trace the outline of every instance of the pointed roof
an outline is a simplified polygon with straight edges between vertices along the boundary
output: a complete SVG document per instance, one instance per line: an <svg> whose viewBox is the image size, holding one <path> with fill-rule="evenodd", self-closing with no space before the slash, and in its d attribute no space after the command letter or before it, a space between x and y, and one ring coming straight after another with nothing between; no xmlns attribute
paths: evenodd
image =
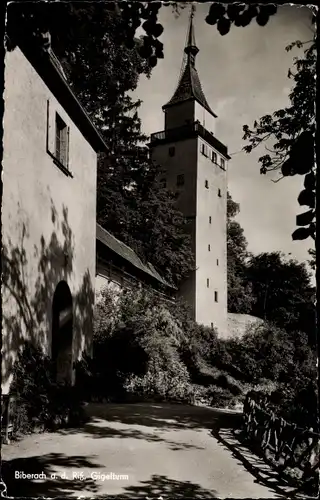
<svg viewBox="0 0 320 500"><path fill-rule="evenodd" d="M217 117L210 107L203 92L199 76L195 66L195 58L199 50L196 45L194 32L193 19L195 7L196 6L192 5L187 36L186 46L184 50L186 56L184 56L185 59L184 66L178 85L174 94L170 101L162 107L163 110L174 105L191 99L195 99L200 104L213 116Z"/></svg>

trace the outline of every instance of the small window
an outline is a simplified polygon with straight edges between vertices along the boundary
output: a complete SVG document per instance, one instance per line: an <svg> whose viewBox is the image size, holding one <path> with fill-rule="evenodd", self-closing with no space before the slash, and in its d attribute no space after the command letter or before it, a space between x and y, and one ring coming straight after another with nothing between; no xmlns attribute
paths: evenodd
<svg viewBox="0 0 320 500"><path fill-rule="evenodd" d="M220 164L223 169L225 168L225 161L222 157L220 160Z"/></svg>
<svg viewBox="0 0 320 500"><path fill-rule="evenodd" d="M68 128L57 112L56 114L56 133L55 152L55 156L58 161L67 168L68 162Z"/></svg>
<svg viewBox="0 0 320 500"><path fill-rule="evenodd" d="M209 243L208 246L208 251L211 251L211 247Z"/></svg>
<svg viewBox="0 0 320 500"><path fill-rule="evenodd" d="M175 147L173 146L171 147L169 147L169 156L171 157L175 156Z"/></svg>
<svg viewBox="0 0 320 500"><path fill-rule="evenodd" d="M209 189L209 184L208 180L205 180L205 188Z"/></svg>
<svg viewBox="0 0 320 500"><path fill-rule="evenodd" d="M167 186L166 179L164 178L160 180L160 187L162 188L166 188Z"/></svg>
<svg viewBox="0 0 320 500"><path fill-rule="evenodd" d="M206 144L202 143L201 144L201 152L204 156L208 157L208 148Z"/></svg>
<svg viewBox="0 0 320 500"><path fill-rule="evenodd" d="M218 197L221 197L222 196L220 187L218 190Z"/></svg>
<svg viewBox="0 0 320 500"><path fill-rule="evenodd" d="M210 283L209 278L207 278L207 286L209 289Z"/></svg>
<svg viewBox="0 0 320 500"><path fill-rule="evenodd" d="M209 224L213 223L212 222L212 218L213 217L209 216Z"/></svg>
<svg viewBox="0 0 320 500"><path fill-rule="evenodd" d="M212 152L212 161L213 163L217 163L217 155L213 150Z"/></svg>
<svg viewBox="0 0 320 500"><path fill-rule="evenodd" d="M214 298L215 302L218 302L218 293L216 290L214 293Z"/></svg>
<svg viewBox="0 0 320 500"><path fill-rule="evenodd" d="M184 174L181 174L177 176L177 186L183 186L184 184Z"/></svg>
<svg viewBox="0 0 320 500"><path fill-rule="evenodd" d="M216 265L219 266L219 259L216 260Z"/></svg>

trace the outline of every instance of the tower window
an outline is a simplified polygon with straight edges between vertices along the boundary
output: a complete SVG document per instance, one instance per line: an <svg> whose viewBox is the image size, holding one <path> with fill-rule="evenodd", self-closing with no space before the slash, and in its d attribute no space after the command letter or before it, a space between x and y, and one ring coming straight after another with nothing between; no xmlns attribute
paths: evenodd
<svg viewBox="0 0 320 500"><path fill-rule="evenodd" d="M212 222L212 218L213 217L209 216L209 224L213 223Z"/></svg>
<svg viewBox="0 0 320 500"><path fill-rule="evenodd" d="M219 259L216 260L216 265L219 266Z"/></svg>
<svg viewBox="0 0 320 500"><path fill-rule="evenodd" d="M217 155L213 150L212 152L212 161L213 163L217 163Z"/></svg>
<svg viewBox="0 0 320 500"><path fill-rule="evenodd" d="M201 144L201 152L204 156L208 157L208 148L206 144L202 143Z"/></svg>
<svg viewBox="0 0 320 500"><path fill-rule="evenodd" d="M220 164L223 169L225 168L225 161L222 157L220 160Z"/></svg>
<svg viewBox="0 0 320 500"><path fill-rule="evenodd" d="M209 243L208 246L208 251L211 251L211 247Z"/></svg>
<svg viewBox="0 0 320 500"><path fill-rule="evenodd" d="M218 293L216 290L214 293L214 298L215 302L218 302Z"/></svg>
<svg viewBox="0 0 320 500"><path fill-rule="evenodd" d="M207 279L207 285L208 289L210 285L210 281L208 277Z"/></svg>
<svg viewBox="0 0 320 500"><path fill-rule="evenodd" d="M164 178L160 180L160 187L162 188L166 188L167 186L166 179Z"/></svg>
<svg viewBox="0 0 320 500"><path fill-rule="evenodd" d="M209 184L208 180L205 180L205 188L209 189Z"/></svg>
<svg viewBox="0 0 320 500"><path fill-rule="evenodd" d="M220 187L218 190L218 197L221 197L222 196Z"/></svg>
<svg viewBox="0 0 320 500"><path fill-rule="evenodd" d="M169 147L169 156L171 157L175 156L175 147L173 146L171 147Z"/></svg>
<svg viewBox="0 0 320 500"><path fill-rule="evenodd" d="M179 174L177 177L177 186L183 186L185 182L184 175L185 174Z"/></svg>

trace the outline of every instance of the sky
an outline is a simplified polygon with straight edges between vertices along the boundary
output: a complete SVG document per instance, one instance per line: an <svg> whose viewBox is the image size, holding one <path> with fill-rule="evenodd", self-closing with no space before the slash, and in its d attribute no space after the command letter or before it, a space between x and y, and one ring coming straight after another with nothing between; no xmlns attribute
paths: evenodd
<svg viewBox="0 0 320 500"><path fill-rule="evenodd" d="M271 17L267 26L261 27L254 20L245 28L233 26L227 35L221 37L216 27L207 25L205 20L210 4L197 4L194 21L196 42L200 51L196 59L196 65L207 101L217 116L216 135L218 139L228 146L228 151L232 158L228 165L228 189L234 200L240 204L240 213L237 218L243 229L248 242L248 250L256 254L262 252L282 251L290 258L305 261L309 258L307 250L312 246L312 240L302 241L292 241L291 235L295 228L296 215L307 209L298 205L297 197L303 186L303 176L284 179L277 183L273 182L280 174L260 175L258 157L268 153L263 146L250 154L240 151L244 145L242 128L244 124L252 125L255 120L289 104L288 96L293 83L287 76L289 67L293 65L293 57L302 55L302 50L294 49L290 52L285 51L286 46L296 40L307 41L312 37L309 8L287 5L278 8L277 14ZM164 45L164 57L153 70L150 80L142 76L134 96L143 101L139 114L142 121L143 130L147 135L164 129L164 116L162 107L172 96L177 85L180 72L188 25L189 7L182 10L179 17L175 17L170 6L160 10L159 22L165 27L160 39Z"/></svg>

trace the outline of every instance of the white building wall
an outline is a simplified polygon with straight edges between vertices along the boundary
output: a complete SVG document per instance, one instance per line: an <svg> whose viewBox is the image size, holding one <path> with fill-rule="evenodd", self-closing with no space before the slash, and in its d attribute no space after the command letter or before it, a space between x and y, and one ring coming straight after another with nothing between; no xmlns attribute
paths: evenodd
<svg viewBox="0 0 320 500"><path fill-rule="evenodd" d="M227 172L211 161L211 155L212 147L207 144L208 158L201 153L201 145L204 141L198 138L197 198L196 249L196 320L200 323L217 328L220 335L225 336L227 332L227 248L226 243L227 239L226 230L227 176ZM218 163L221 155L217 154Z"/></svg>
<svg viewBox="0 0 320 500"><path fill-rule="evenodd" d="M5 55L5 87L4 94L5 108L3 122L4 132L2 223L3 262L6 272L2 285L3 308L2 313L2 390L7 393L11 379L11 371L19 350L25 340L29 340L38 345L50 356L51 350L52 300L56 285L62 280L67 282L73 298L73 360L78 359L84 349L90 350L91 343L94 297L95 263L96 193L97 156L95 152L21 51L17 48ZM69 163L74 178L66 176L54 163L47 151L47 104L49 100L51 117L57 112L70 128ZM49 141L54 140L51 134Z"/></svg>
<svg viewBox="0 0 320 500"><path fill-rule="evenodd" d="M226 226L227 172L211 161L213 148L206 143L208 155L206 158L201 152L201 144L205 142L199 138L193 138L172 143L159 145L153 148L152 157L166 172L159 177L166 180L168 188L175 191L179 188L180 194L177 205L185 216L194 217L194 221L190 223L190 231L192 238L192 249L195 255L196 263L196 271L180 287L180 293L190 305L196 321L210 327L214 326L223 337L227 332L227 271ZM184 185L177 189L177 176L184 174ZM175 154L171 157L168 150L174 146ZM221 155L217 152L217 163L220 164ZM218 295L215 303L215 290ZM209 188L204 187L207 180ZM207 287L207 279L209 279L209 287ZM208 220L211 216L211 224Z"/></svg>

